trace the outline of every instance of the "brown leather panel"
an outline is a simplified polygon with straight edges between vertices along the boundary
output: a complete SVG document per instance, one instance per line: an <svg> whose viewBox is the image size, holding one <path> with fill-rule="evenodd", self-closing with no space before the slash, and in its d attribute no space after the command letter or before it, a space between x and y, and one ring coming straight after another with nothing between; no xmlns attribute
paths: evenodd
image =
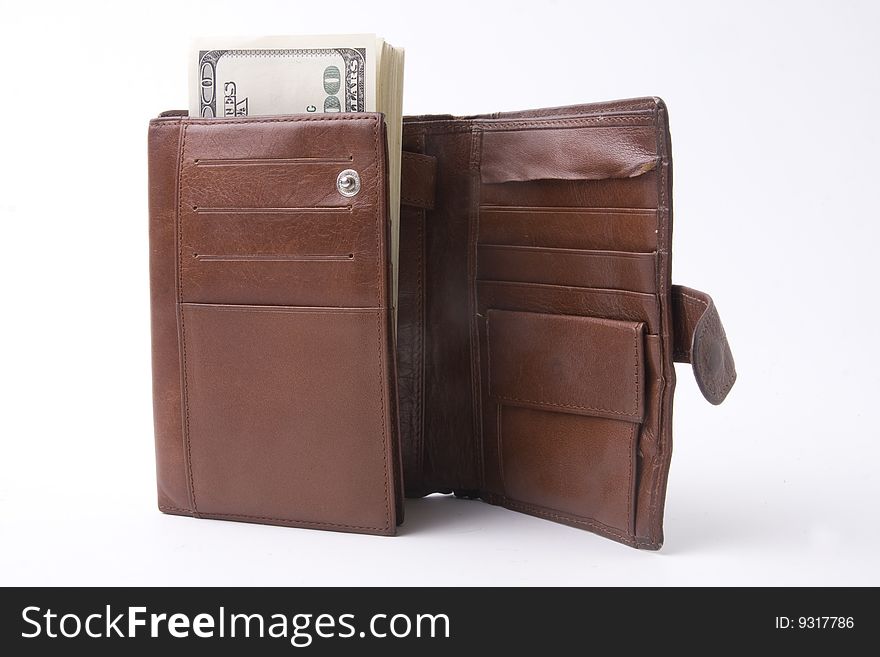
<svg viewBox="0 0 880 657"><path fill-rule="evenodd" d="M227 519L391 535L401 517L400 452L397 442L394 346L390 322L390 271L384 124L379 114L204 120L158 119L151 124L151 231L156 403L160 506L166 512ZM348 167L358 171L362 187L356 197L344 198L336 188L337 174Z"/></svg>
<svg viewBox="0 0 880 657"><path fill-rule="evenodd" d="M507 503L513 502L569 515L606 532L631 535L633 530L637 424L607 419L523 408L504 405L499 407L498 430L501 442L503 483Z"/></svg>
<svg viewBox="0 0 880 657"><path fill-rule="evenodd" d="M643 324L573 316L503 311L490 309L487 314L487 341L488 345L487 384L490 398L506 405L524 406L559 412L641 422L644 412Z"/></svg>
<svg viewBox="0 0 880 657"><path fill-rule="evenodd" d="M483 136L483 152L480 169L482 183L499 183L547 179L552 180L593 180L609 178L626 178L638 176L654 168L658 163L654 130L649 126L618 128L599 126L581 128L562 126L561 127L529 130L487 131Z"/></svg>
<svg viewBox="0 0 880 657"><path fill-rule="evenodd" d="M422 459L424 372L424 299L423 290L425 273L424 268L424 210L412 207L401 206L400 251L399 257L401 277L399 282L397 335L399 347L397 354L398 367L397 372L400 408L400 422L402 434L410 438L403 442L405 486L408 492L421 489Z"/></svg>
<svg viewBox="0 0 880 657"><path fill-rule="evenodd" d="M177 205L176 186L182 125L179 120L151 121L148 138L149 168L149 218L151 302L152 369L155 446L159 508L171 512L187 512L191 507L182 438L181 379L177 313L176 237Z"/></svg>
<svg viewBox="0 0 880 657"><path fill-rule="evenodd" d="M185 398L195 506L198 514L273 521L334 529L389 534L395 529L389 446L376 439L385 434L389 411L385 397L387 383L380 379L384 350L380 340L381 311L374 309L334 309L186 304L182 307L186 323Z"/></svg>
<svg viewBox="0 0 880 657"><path fill-rule="evenodd" d="M436 158L430 156L412 152L403 151L401 162L401 204L426 209L433 209L435 200L436 186Z"/></svg>
<svg viewBox="0 0 880 657"><path fill-rule="evenodd" d="M437 180L437 197L434 209L426 211L424 225L424 352L423 441L423 492L478 488L480 482L479 451L474 425L473 394L471 386L472 352L470 332L471 320L467 301L474 274L469 272L470 250L475 247L470 238L470 217L475 201L473 190L473 174L470 167L472 142L470 135L457 133L448 135L425 135L425 152L445 165Z"/></svg>

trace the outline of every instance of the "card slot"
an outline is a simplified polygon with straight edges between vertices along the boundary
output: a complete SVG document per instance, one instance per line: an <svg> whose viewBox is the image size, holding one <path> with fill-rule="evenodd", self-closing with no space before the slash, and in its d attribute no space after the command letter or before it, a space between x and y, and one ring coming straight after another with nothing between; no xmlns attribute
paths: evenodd
<svg viewBox="0 0 880 657"><path fill-rule="evenodd" d="M193 256L196 260L204 262L297 262L301 261L305 262L316 261L350 261L354 259L354 254L328 254L324 255L320 254L309 255L305 254L301 255L293 254L194 254Z"/></svg>
<svg viewBox="0 0 880 657"><path fill-rule="evenodd" d="M541 206L519 205L497 205L481 204L479 208L481 213L498 212L523 212L531 214L552 213L564 213L568 212L580 214L602 214L611 213L642 214L650 216L656 216L656 208L625 207L595 207L573 206Z"/></svg>
<svg viewBox="0 0 880 657"><path fill-rule="evenodd" d="M353 161L353 155L342 157L312 157L308 156L281 158L198 158L193 161L196 166L203 167L263 166L285 166L306 164L347 163Z"/></svg>
<svg viewBox="0 0 880 657"><path fill-rule="evenodd" d="M644 322L648 333L657 334L660 329L660 309L657 295L623 290L502 281L476 280L478 311L482 316L491 309L570 315L639 322Z"/></svg>
<svg viewBox="0 0 880 657"><path fill-rule="evenodd" d="M488 244L482 244L478 246L477 275L479 279L597 288L616 289L648 293L656 292L656 254L618 251L577 249Z"/></svg>
<svg viewBox="0 0 880 657"><path fill-rule="evenodd" d="M246 254L210 258L184 257L181 262L182 283L181 288L182 299L187 302L239 304L243 305L366 306L375 305L378 301L375 257L365 253L360 261L357 255L336 257L319 256L313 257L291 256L250 257ZM340 288L339 281L351 282L348 288Z"/></svg>
<svg viewBox="0 0 880 657"><path fill-rule="evenodd" d="M535 208L517 207L512 209L500 206L488 206L480 211L478 242L486 244L553 248L622 251L640 253L650 253L656 251L658 246L657 235L658 220L656 210L629 208L625 209L603 208L561 208L544 206Z"/></svg>
<svg viewBox="0 0 880 657"><path fill-rule="evenodd" d="M181 292L185 301L220 303L248 303L322 305L375 305L378 294L378 254L375 235L376 220L373 214L362 209L334 212L274 214L246 211L214 216L197 215L186 207L181 217L180 254Z"/></svg>
<svg viewBox="0 0 880 657"><path fill-rule="evenodd" d="M327 206L293 207L204 207L193 205L192 209L195 214L200 215L276 214L321 214L350 213L353 207L349 205Z"/></svg>
<svg viewBox="0 0 880 657"><path fill-rule="evenodd" d="M181 169L181 197L185 205L203 213L218 213L248 210L267 212L348 211L350 207L376 206L376 195L361 192L351 197L344 197L337 188L337 177L341 171L351 169L357 172L363 186L366 187L380 178L377 163L361 157L339 162L328 160L295 162L295 158L287 158L287 164L265 164L263 157L244 165L239 161L217 162L216 158L204 158L208 165L202 164L203 160L185 159Z"/></svg>
<svg viewBox="0 0 880 657"><path fill-rule="evenodd" d="M191 215L183 222L181 239L184 251L199 254L234 254L247 253L272 255L287 254L344 254L354 253L355 236L352 232L353 224L371 220L360 213L348 212L308 212L300 214L282 214L254 212L247 210L207 218Z"/></svg>
<svg viewBox="0 0 880 657"><path fill-rule="evenodd" d="M585 207L606 208L618 206L649 209L657 207L660 203L657 179L659 167L637 176L630 178L610 178L594 180L579 180L549 179L492 183L484 182L480 187L480 200L483 205L540 206L551 205L567 207Z"/></svg>

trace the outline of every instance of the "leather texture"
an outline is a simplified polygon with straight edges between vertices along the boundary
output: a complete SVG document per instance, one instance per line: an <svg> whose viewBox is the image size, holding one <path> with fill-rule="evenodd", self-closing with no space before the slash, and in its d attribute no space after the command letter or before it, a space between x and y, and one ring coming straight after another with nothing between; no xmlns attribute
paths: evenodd
<svg viewBox="0 0 880 657"><path fill-rule="evenodd" d="M710 403L717 405L723 402L736 380L735 364L729 344L717 310L711 297L705 293L682 286L673 286L672 293L675 325L675 344L674 357L676 361L692 364L693 372L700 390Z"/></svg>
<svg viewBox="0 0 880 657"><path fill-rule="evenodd" d="M406 117L403 137L397 343L389 309L390 269L384 124L379 114L353 114L234 119L188 119L185 112L165 112L149 126L151 280L155 425L159 508L166 513L390 535L402 518L402 496L454 493L588 530L637 548L657 549L663 544L663 511L672 444L673 361L690 362L702 394L715 405L724 400L736 379L733 359L716 308L708 294L671 284L671 152L666 106L655 98L469 117L435 116ZM356 169L363 185L358 195L346 199L335 188L339 170Z"/></svg>
<svg viewBox="0 0 880 657"><path fill-rule="evenodd" d="M150 217L154 396L159 507L174 514L379 534L394 534L402 512L390 298L385 135L382 115L371 114L223 120L188 119L174 113L151 122L149 131ZM340 170L356 169L362 186L355 197L342 196L335 185Z"/></svg>
<svg viewBox="0 0 880 657"><path fill-rule="evenodd" d="M450 491L592 531L635 547L657 549L662 545L665 492L672 447L671 423L676 361L691 362L700 388L709 401L720 404L735 381L734 363L715 306L706 294L671 284L671 151L666 106L657 98L643 98L608 103L458 118L447 115L406 117L404 127L404 186L400 249L400 302L398 328L399 391L406 494L413 496ZM410 185L433 204L407 201ZM434 193L424 191L435 180Z"/></svg>

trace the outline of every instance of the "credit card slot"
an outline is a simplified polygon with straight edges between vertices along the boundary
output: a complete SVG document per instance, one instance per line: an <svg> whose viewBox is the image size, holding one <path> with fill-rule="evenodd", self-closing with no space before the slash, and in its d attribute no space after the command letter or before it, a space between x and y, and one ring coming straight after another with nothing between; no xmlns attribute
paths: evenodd
<svg viewBox="0 0 880 657"><path fill-rule="evenodd" d="M660 333L660 310L657 295L620 290L499 281L477 280L478 313L483 315L491 309L586 316L646 323L647 333Z"/></svg>
<svg viewBox="0 0 880 657"><path fill-rule="evenodd" d="M573 249L585 249L650 253L657 250L657 212L653 209L625 208L603 208L529 207L484 205L480 207L479 224L479 242L485 244Z"/></svg>
<svg viewBox="0 0 880 657"><path fill-rule="evenodd" d="M287 166L309 164L334 163L344 164L353 161L353 155L342 157L290 157L286 158L282 157L273 158L269 157L257 158L198 158L193 161L195 165L201 167L225 167L248 166Z"/></svg>
<svg viewBox="0 0 880 657"><path fill-rule="evenodd" d="M479 279L597 288L617 289L648 293L656 292L656 257L654 253L641 253L486 244L478 246L477 269Z"/></svg>
<svg viewBox="0 0 880 657"><path fill-rule="evenodd" d="M480 187L481 203L488 205L537 206L587 207L604 208L621 206L650 209L658 207L660 201L657 182L658 168L636 177L628 178L611 178L595 180L546 179L497 183L482 183Z"/></svg>

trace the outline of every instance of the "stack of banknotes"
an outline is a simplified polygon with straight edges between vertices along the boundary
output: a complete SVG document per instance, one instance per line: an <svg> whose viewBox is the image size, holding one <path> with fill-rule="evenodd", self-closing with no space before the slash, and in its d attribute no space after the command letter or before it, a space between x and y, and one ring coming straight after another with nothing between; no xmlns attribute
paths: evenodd
<svg viewBox="0 0 880 657"><path fill-rule="evenodd" d="M404 49L394 47L372 34L357 35L283 36L248 39L223 38L198 40L193 48L190 84L190 116L213 118L312 113L351 112L384 112L387 127L393 292L393 306L397 308L397 257L398 249L403 76Z"/></svg>

